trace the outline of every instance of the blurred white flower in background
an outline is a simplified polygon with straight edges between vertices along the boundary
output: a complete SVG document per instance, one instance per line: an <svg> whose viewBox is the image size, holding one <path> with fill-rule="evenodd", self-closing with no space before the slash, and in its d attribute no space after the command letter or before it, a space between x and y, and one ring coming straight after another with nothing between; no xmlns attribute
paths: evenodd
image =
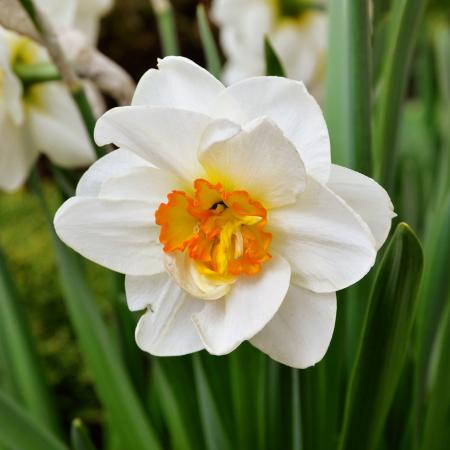
<svg viewBox="0 0 450 450"><path fill-rule="evenodd" d="M81 31L88 39L91 44L95 43L98 38L100 19L111 10L113 4L113 0L78 0L75 15L75 28Z"/></svg>
<svg viewBox="0 0 450 450"><path fill-rule="evenodd" d="M48 62L49 58L46 51L32 40L0 27L0 134L2 138L0 145L0 189L10 191L19 188L26 179L30 169L36 160L39 152L43 152L58 166L69 168L83 167L93 162L95 158L92 146L78 111L67 89L61 82L55 81L28 85L20 80L15 71L18 65L25 66ZM95 43L99 18L111 5L111 1L97 0L87 1L65 0L37 0L36 4L51 19L55 26L63 29L75 26L87 32L86 40ZM98 95L91 85L86 85L91 98L98 104Z"/></svg>
<svg viewBox="0 0 450 450"><path fill-rule="evenodd" d="M230 84L245 78L265 74L264 37L267 35L286 71L286 77L304 82L312 94L320 101L323 96L327 39L327 17L325 11L325 0L310 1L294 0L212 0L212 17L220 28L220 38L223 50L227 59L223 75L224 83Z"/></svg>
<svg viewBox="0 0 450 450"><path fill-rule="evenodd" d="M392 204L385 190L371 179L351 170L331 164L328 131L320 108L301 82L275 77L257 77L244 80L227 88L205 70L185 58L169 57L159 62L159 70L150 69L140 80L131 106L112 109L98 120L94 136L99 145L112 143L120 148L95 163L82 177L75 196L63 204L55 216L55 228L61 239L84 256L113 270L126 274L127 301L131 310L147 309L136 328L136 340L141 349L159 356L181 355L204 349L213 354L226 354L246 340L279 362L301 368L315 364L324 356L332 337L336 312L336 291L355 283L367 273L375 261L376 253L387 237L394 214Z"/></svg>

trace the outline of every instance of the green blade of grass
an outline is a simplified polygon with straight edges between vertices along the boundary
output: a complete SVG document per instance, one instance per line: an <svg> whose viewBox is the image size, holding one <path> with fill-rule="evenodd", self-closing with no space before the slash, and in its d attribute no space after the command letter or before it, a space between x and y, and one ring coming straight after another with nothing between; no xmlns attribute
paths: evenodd
<svg viewBox="0 0 450 450"><path fill-rule="evenodd" d="M264 46L266 69L266 76L276 76L285 77L286 73L280 60L276 52L270 42L269 38L265 35L264 42Z"/></svg>
<svg viewBox="0 0 450 450"><path fill-rule="evenodd" d="M354 448L363 448L367 450L375 450L380 441L389 409L403 368L417 306L418 290L423 264L422 247L414 234L407 224L399 223L381 262L373 288L359 353L354 366L346 402L343 428L338 449L343 450Z"/></svg>
<svg viewBox="0 0 450 450"><path fill-rule="evenodd" d="M156 436L147 418L142 404L138 398L109 332L105 325L97 308L95 299L87 283L82 269L81 262L77 255L60 241L54 230L51 217L42 191L37 173L33 172L31 179L32 185L41 203L48 222L57 261L63 294L73 327L80 343L81 350L92 373L97 392L111 419L111 423L121 439L123 447L138 450L159 450L160 446Z"/></svg>
<svg viewBox="0 0 450 450"><path fill-rule="evenodd" d="M88 432L79 418L77 418L72 421L71 432L71 444L74 450L96 450L95 447L90 438Z"/></svg>
<svg viewBox="0 0 450 450"><path fill-rule="evenodd" d="M37 421L10 398L0 391L0 442L10 448L28 450L68 450L65 444L61 442L47 429L41 426Z"/></svg>
<svg viewBox="0 0 450 450"><path fill-rule="evenodd" d="M415 47L419 28L423 18L426 4L426 0L397 0L393 3L387 36L386 55L381 73L374 127L373 149L375 176L385 187L390 188L393 183L393 176L395 169L396 153L400 116L410 68L413 51Z"/></svg>
<svg viewBox="0 0 450 450"><path fill-rule="evenodd" d="M193 362L195 382L199 405L204 437L206 442L206 448L209 450L227 450L235 447L230 441L220 414L221 407L213 396L212 390L205 372L200 355L196 354L193 357Z"/></svg>
<svg viewBox="0 0 450 450"><path fill-rule="evenodd" d="M9 373L9 379L14 383L19 401L41 425L55 431L60 430L54 406L43 371L42 364L40 360L31 335L30 327L21 304L21 300L7 269L5 259L0 250L0 330L3 349L7 363L5 368Z"/></svg>
<svg viewBox="0 0 450 450"><path fill-rule="evenodd" d="M219 52L211 30L204 6L198 3L196 12L197 22L199 29L204 54L206 58L207 66L208 71L217 78L220 78L221 68L221 62Z"/></svg>

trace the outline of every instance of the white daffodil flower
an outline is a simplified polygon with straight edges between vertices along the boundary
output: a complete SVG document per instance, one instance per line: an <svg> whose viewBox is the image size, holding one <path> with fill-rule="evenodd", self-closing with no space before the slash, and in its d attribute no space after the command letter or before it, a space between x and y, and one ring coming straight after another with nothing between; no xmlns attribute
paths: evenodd
<svg viewBox="0 0 450 450"><path fill-rule="evenodd" d="M23 85L14 72L16 64L35 64L50 61L46 51L30 39L0 27L0 132L3 139L0 148L0 190L14 191L23 184L39 153L44 153L57 165L67 168L75 168L87 166L94 161L95 155L80 116L65 86L59 82L46 82L29 86ZM36 0L36 4L52 21L58 27L66 28L74 25L89 31L87 39L94 41L94 36L99 17L108 7L110 2L106 0L92 1L88 3L81 0ZM90 85L85 85L91 97L97 98L98 94ZM89 16L85 22L83 16Z"/></svg>
<svg viewBox="0 0 450 450"><path fill-rule="evenodd" d="M99 145L112 143L120 148L94 163L81 179L75 196L64 203L55 215L55 228L61 239L87 258L126 275L126 294L130 310L147 309L136 328L136 340L140 348L154 355L181 355L204 349L215 355L227 354L246 340L281 363L301 369L314 364L324 356L333 333L336 311L336 291L355 283L367 273L374 263L378 249L387 237L394 212L388 195L376 182L356 172L331 164L328 132L321 110L301 82L275 77L257 77L242 81L227 88L205 70L185 58L168 57L159 62L159 70L149 70L140 81L131 106L111 109L98 120L94 136Z"/></svg>
<svg viewBox="0 0 450 450"><path fill-rule="evenodd" d="M113 5L113 0L77 0L75 16L75 28L83 33L91 44L95 44L97 42L99 31L100 19L110 11Z"/></svg>
<svg viewBox="0 0 450 450"><path fill-rule="evenodd" d="M327 38L327 17L324 11L317 8L326 5L325 0L310 1L294 0L212 0L212 17L220 28L220 40L227 59L223 75L224 82L230 84L248 77L265 75L264 38L267 35L282 63L288 77L305 83L316 99L321 99L323 95Z"/></svg>
<svg viewBox="0 0 450 450"><path fill-rule="evenodd" d="M13 191L23 184L40 151L44 153L56 164L66 168L83 167L93 162L95 155L79 113L65 86L60 82L48 82L25 86L14 73L14 65L19 64L32 64L49 61L45 50L30 39L5 30L0 27L0 133L2 140L0 147L0 190Z"/></svg>

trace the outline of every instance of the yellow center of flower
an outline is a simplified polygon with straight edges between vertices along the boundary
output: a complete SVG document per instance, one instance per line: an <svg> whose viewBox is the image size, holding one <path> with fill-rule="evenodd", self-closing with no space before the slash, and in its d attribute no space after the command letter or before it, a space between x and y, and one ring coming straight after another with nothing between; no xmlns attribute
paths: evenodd
<svg viewBox="0 0 450 450"><path fill-rule="evenodd" d="M159 239L166 253L186 251L190 258L196 262L197 268L201 274L220 280L226 281L242 274L254 275L260 271L262 263L272 258L268 251L272 238L271 234L265 231L267 211L259 202L252 200L246 191L238 191L226 192L220 183L214 185L203 179L197 179L194 183L194 194L190 196L182 191L173 191L168 194L168 202L161 204L155 214L156 222L161 228Z"/></svg>

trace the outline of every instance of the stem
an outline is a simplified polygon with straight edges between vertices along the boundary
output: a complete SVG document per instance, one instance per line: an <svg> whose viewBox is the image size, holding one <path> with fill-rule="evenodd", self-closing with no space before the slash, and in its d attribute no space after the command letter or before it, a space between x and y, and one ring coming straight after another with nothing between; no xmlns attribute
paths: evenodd
<svg viewBox="0 0 450 450"><path fill-rule="evenodd" d="M15 73L25 85L30 85L44 82L61 80L61 77L57 69L53 64L49 63L44 63L28 64L18 63L14 65L14 71Z"/></svg>

